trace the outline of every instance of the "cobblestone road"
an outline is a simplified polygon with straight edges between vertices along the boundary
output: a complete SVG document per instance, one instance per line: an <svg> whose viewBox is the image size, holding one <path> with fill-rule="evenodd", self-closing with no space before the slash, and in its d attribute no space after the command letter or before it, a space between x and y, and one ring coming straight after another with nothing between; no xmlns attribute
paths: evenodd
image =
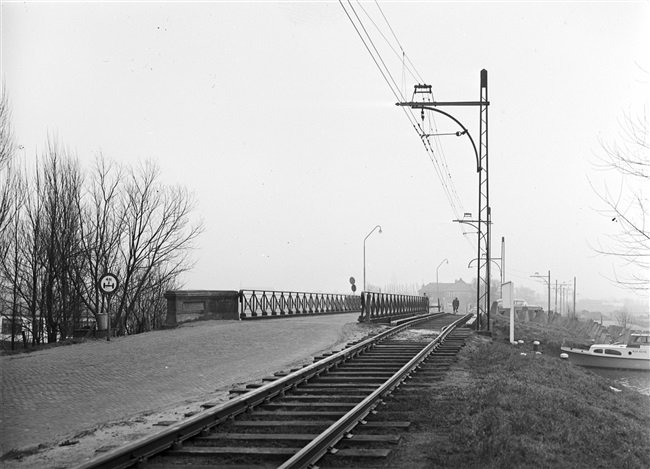
<svg viewBox="0 0 650 469"><path fill-rule="evenodd" d="M180 328L137 335L56 348L27 354L0 357L1 375L0 454L15 448L55 441L68 434L92 428L102 423L126 418L137 413L156 409L230 387L234 384L248 382L301 363L307 363L311 357L345 342L345 325L356 322L358 313L250 321L211 321L191 323Z"/></svg>

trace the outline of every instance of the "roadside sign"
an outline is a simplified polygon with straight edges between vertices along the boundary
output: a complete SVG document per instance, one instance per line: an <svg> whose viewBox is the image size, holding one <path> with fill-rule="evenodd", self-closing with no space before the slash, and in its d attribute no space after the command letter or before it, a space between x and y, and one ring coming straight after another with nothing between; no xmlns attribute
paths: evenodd
<svg viewBox="0 0 650 469"><path fill-rule="evenodd" d="M99 289L103 294L110 295L116 291L119 286L119 281L116 275L109 273L104 273L100 278L98 284Z"/></svg>

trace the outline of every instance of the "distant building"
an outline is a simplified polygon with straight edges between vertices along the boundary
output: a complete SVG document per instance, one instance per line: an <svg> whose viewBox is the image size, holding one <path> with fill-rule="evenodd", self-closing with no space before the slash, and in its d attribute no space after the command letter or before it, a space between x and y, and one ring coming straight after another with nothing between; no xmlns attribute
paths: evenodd
<svg viewBox="0 0 650 469"><path fill-rule="evenodd" d="M476 296L476 289L460 278L453 283L429 283L418 290L418 295L427 295L430 299L430 304L437 304L438 293L440 296L440 302L444 311L452 311L452 300L457 297L460 303L459 312L468 312L471 307L475 306Z"/></svg>

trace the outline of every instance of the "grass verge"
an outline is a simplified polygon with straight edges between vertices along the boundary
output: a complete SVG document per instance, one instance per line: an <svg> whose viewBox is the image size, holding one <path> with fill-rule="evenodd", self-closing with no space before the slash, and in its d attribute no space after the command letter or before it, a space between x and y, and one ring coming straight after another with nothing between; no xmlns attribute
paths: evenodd
<svg viewBox="0 0 650 469"><path fill-rule="evenodd" d="M408 411L414 429L392 459L413 468L566 468L576 469L611 468L649 468L650 461L650 397L629 389L613 392L610 381L557 358L558 354L536 355L529 350L522 356L522 349L506 343L498 333L495 339L473 336L444 380L431 390L396 394L393 404L396 410ZM539 324L533 332L538 337L528 337L522 330L517 337L529 342L539 338Z"/></svg>

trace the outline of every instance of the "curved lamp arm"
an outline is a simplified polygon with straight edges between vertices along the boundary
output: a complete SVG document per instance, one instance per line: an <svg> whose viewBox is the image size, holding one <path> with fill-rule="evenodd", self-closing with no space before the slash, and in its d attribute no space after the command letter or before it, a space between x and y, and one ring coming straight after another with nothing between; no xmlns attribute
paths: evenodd
<svg viewBox="0 0 650 469"><path fill-rule="evenodd" d="M382 229L380 225L376 225L371 231L364 239L364 244L366 240L377 228L379 228L379 233L382 233Z"/></svg>
<svg viewBox="0 0 650 469"><path fill-rule="evenodd" d="M474 151L476 160L477 172L481 172L480 158L474 141L471 135L466 127L457 119L451 115L435 107L423 105L412 103L396 103L397 106L410 105L414 108L421 109L425 109L439 113L451 119L458 124L462 128L462 132L456 134L459 136L466 134L470 140Z"/></svg>

